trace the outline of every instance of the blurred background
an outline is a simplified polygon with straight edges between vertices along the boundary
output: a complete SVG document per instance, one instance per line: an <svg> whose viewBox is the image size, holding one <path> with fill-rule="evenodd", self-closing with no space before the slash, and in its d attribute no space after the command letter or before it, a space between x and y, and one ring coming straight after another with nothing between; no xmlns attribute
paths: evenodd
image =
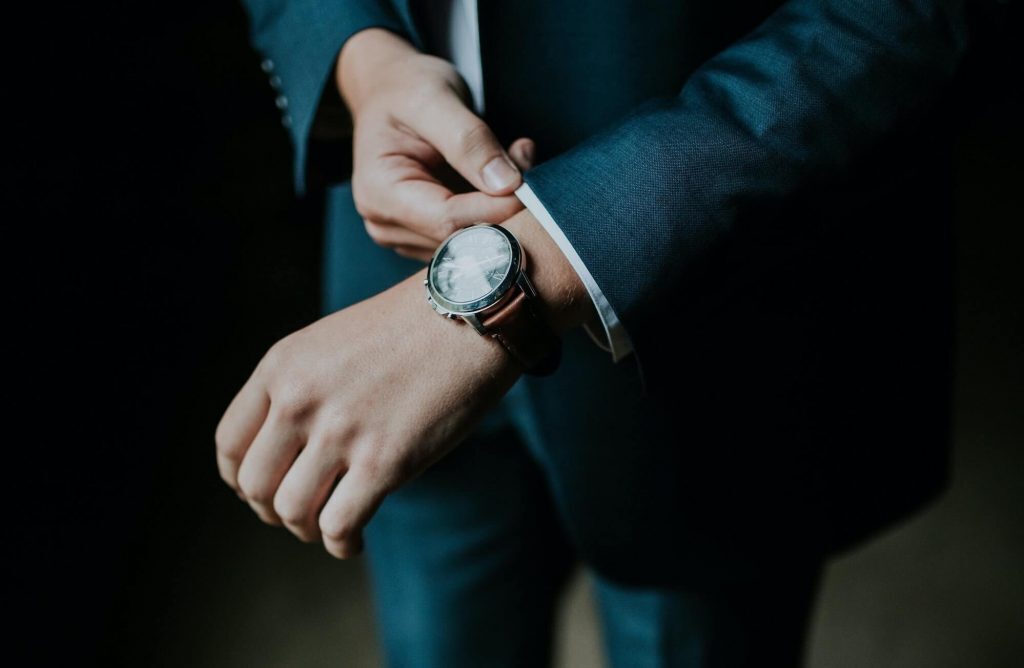
<svg viewBox="0 0 1024 668"><path fill-rule="evenodd" d="M218 480L213 457L213 428L231 397L272 342L317 317L320 232L317 201L296 201L290 188L290 148L271 89L247 38L247 18L236 1L212 0L204 3L98 3L37 7L32 16L8 26L7 97L11 179L7 180L6 270L11 306L6 387L9 515L15 515L5 607L15 616L15 651L35 665L60 657L77 666L377 666L380 658L362 561L341 562L264 525ZM916 518L832 563L816 607L807 656L811 667L1017 667L1024 652L1024 296L1021 104L1014 99L1021 84L1018 7L992 2L962 76L961 123L950 136L958 144L958 338L953 485L941 500ZM580 572L566 594L559 619L559 666L602 666L603 659L586 574Z"/></svg>

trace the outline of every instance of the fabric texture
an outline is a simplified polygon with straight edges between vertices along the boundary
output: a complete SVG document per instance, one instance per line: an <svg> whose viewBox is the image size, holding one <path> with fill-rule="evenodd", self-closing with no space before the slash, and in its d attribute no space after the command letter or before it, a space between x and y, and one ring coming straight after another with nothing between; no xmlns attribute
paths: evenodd
<svg viewBox="0 0 1024 668"><path fill-rule="evenodd" d="M688 78L677 97L656 99L633 111L626 119L530 172L526 180L558 221L628 327L650 334L638 345L656 346L671 340L672 331L644 328L638 321L658 314L706 254L737 237L764 235L763 229L785 227L772 214L787 196L840 174L902 122L924 109L953 75L966 43L961 3L824 0L794 0L782 6L751 33L705 62Z"/></svg>
<svg viewBox="0 0 1024 668"><path fill-rule="evenodd" d="M556 606L577 562L543 472L522 441L523 425L518 424L523 387L519 383L466 444L425 475L386 498L366 532L367 552L376 600L376 611L387 665L396 668L542 667L551 663ZM596 576L591 581L600 618L606 661L611 668L736 668L753 665L793 668L801 663L808 622L821 573L821 564L795 561L788 568L716 589L630 587Z"/></svg>

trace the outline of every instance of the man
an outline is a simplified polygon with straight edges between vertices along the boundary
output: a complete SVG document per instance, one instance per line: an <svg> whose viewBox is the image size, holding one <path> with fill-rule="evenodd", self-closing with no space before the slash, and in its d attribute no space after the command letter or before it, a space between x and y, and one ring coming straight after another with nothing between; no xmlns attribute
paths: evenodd
<svg viewBox="0 0 1024 668"><path fill-rule="evenodd" d="M295 145L297 191L326 187L325 317L273 345L221 419L216 436L220 473L261 518L345 558L367 545L386 655L394 666L535 666L548 661L553 601L566 572L577 559L593 569L611 664L685 666L796 665L822 561L917 509L941 489L946 474L951 326L949 164L941 96L963 53L965 35L962 3L816 0L727 4L679 0L443 3L248 0L253 34ZM351 181L336 176L352 148ZM421 264L458 230L427 270ZM337 137L351 118L351 145Z"/></svg>

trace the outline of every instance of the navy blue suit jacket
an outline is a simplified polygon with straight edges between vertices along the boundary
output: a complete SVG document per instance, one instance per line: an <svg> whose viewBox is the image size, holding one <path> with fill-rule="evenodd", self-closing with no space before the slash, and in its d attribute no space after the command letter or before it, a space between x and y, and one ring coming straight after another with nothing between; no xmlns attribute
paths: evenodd
<svg viewBox="0 0 1024 668"><path fill-rule="evenodd" d="M539 164L525 175L605 292L634 341L635 360L615 364L579 332L570 335L560 372L547 379L526 379L532 446L547 475L568 532L585 558L611 578L662 583L773 567L782 561L833 553L908 515L941 490L947 475L952 321L950 164L951 132L940 103L963 55L966 39L962 2L951 0L800 0L778 1L616 0L502 3L479 1L488 120L501 138L535 137ZM386 27L427 50L431 45L409 0L247 0L254 46L271 62L288 103L298 193L326 188L328 223L325 310L340 308L391 285L418 268L367 240L344 180L329 181L318 156L344 163L346 145L333 154L317 130L336 96L329 73L346 38L367 26Z"/></svg>

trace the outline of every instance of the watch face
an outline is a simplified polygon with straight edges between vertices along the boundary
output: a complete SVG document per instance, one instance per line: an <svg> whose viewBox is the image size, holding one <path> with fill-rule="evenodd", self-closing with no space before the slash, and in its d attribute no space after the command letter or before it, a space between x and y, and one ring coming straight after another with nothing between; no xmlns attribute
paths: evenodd
<svg viewBox="0 0 1024 668"><path fill-rule="evenodd" d="M512 244L506 234L494 227L481 225L466 229L449 238L432 262L430 268L430 283L436 293L444 300L453 304L475 304L500 287L512 269L514 260Z"/></svg>

